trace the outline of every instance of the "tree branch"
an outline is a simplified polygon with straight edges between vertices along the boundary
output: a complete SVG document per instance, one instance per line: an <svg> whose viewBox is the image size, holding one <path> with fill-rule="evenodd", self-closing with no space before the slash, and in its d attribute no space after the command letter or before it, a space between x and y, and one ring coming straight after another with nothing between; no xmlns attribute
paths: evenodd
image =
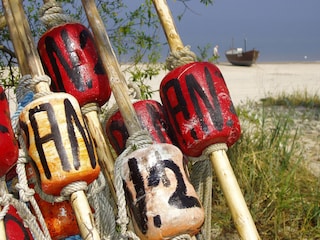
<svg viewBox="0 0 320 240"><path fill-rule="evenodd" d="M9 54L11 57L16 58L16 54L8 48L6 46L2 45L0 45L0 51L2 51Z"/></svg>

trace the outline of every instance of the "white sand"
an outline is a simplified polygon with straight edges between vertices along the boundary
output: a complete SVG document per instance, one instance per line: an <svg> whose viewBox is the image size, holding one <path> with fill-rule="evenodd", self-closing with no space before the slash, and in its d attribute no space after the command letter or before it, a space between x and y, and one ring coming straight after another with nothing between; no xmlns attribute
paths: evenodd
<svg viewBox="0 0 320 240"><path fill-rule="evenodd" d="M315 63L258 63L249 67L234 66L228 63L221 63L217 65L223 75L229 90L234 105L237 105L249 99L258 101L262 98L269 96L275 96L280 93L290 93L298 90L301 91L307 91L311 94L320 94L320 62ZM145 83L150 85L153 90L158 90L163 77L169 72L167 71L163 71L157 76L150 81ZM9 96L10 102L10 111L12 115L16 109L15 100L15 95ZM155 92L151 98L160 102L159 92ZM125 78L129 80L129 75L125 73Z"/></svg>
<svg viewBox="0 0 320 240"><path fill-rule="evenodd" d="M244 102L248 99L253 100L259 100L262 98L269 96L275 96L280 93L291 93L297 91L306 91L311 94L320 94L320 62L318 63L259 63L248 67L234 66L228 63L222 63L217 65L223 75L229 90L234 106ZM161 74L153 79L150 84L153 90L157 90L163 77L168 73L162 70ZM153 99L160 101L158 93L154 93Z"/></svg>

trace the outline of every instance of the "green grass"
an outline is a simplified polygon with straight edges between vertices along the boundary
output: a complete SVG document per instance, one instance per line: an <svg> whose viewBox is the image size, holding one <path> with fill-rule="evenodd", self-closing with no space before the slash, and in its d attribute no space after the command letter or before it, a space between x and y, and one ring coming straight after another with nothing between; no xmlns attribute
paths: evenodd
<svg viewBox="0 0 320 240"><path fill-rule="evenodd" d="M301 106L311 108L320 108L320 98L318 94L314 94L312 95L305 90L306 91L296 91L291 94L282 93L275 97L268 97L264 99L263 99L265 106L289 106L287 107L294 106Z"/></svg>
<svg viewBox="0 0 320 240"><path fill-rule="evenodd" d="M242 135L238 142L228 150L228 155L247 203L262 239L320 239L320 177L315 177L305 167L304 163L305 151L300 141L302 131L296 126L294 118L302 115L296 115L296 107L305 106L304 110L308 112L311 108L320 111L319 96L309 96L305 93L296 94L289 96L283 94L275 98L269 98L259 103L249 102L237 109L242 128ZM214 201L212 213L212 225L218 225L224 234L234 232L235 228L222 193L216 180L214 180ZM308 114L302 116L307 119Z"/></svg>

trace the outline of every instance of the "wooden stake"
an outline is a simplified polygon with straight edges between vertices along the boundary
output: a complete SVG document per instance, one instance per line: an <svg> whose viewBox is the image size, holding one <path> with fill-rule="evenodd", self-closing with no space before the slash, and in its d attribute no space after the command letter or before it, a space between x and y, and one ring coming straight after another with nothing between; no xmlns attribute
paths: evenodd
<svg viewBox="0 0 320 240"><path fill-rule="evenodd" d="M22 75L25 75L30 73L28 67L27 61L25 57L25 53L24 53L22 44L21 39L17 37L18 35L17 28L13 27L9 30L11 40L15 49L15 53L17 57L19 67ZM1 22L3 17L4 19L5 26L4 24L5 27L8 21L8 27L12 26L15 26L15 23L11 12L9 11L5 11L6 16L1 16Z"/></svg>
<svg viewBox="0 0 320 240"><path fill-rule="evenodd" d="M259 235L251 215L249 211L241 191L233 171L228 158L224 150L220 150L211 153L209 157L212 163L215 173L217 174L218 180L221 186L226 199L234 221L237 229L242 239L252 240L261 239ZM174 21L172 17L171 12L167 4L166 0L152 0L157 12L168 42L170 46L171 51L179 50L183 48L183 45L175 26Z"/></svg>
<svg viewBox="0 0 320 240"><path fill-rule="evenodd" d="M142 129L136 113L134 109L128 94L128 88L126 84L124 76L121 71L117 60L114 52L112 48L106 31L102 20L96 7L94 0L82 0L82 3L86 12L87 18L92 29L98 50L104 67L106 71L109 78L111 88L114 96L117 103L127 129L130 136L138 131Z"/></svg>
<svg viewBox="0 0 320 240"><path fill-rule="evenodd" d="M170 10L168 6L166 1L160 0L153 0L153 3L157 12L160 21L167 39L171 52L177 51L183 49L184 47L183 43L179 35L177 30Z"/></svg>
<svg viewBox="0 0 320 240"><path fill-rule="evenodd" d="M88 128L95 143L98 157L101 168L108 183L109 188L112 196L116 204L117 198L115 189L114 176L114 163L112 154L110 149L106 141L106 138L103 132L103 130L101 124L99 120L98 113L95 111L91 111L89 112L84 114L84 117L88 125Z"/></svg>
<svg viewBox="0 0 320 240"><path fill-rule="evenodd" d="M85 112L84 117L87 123L89 131L95 143L98 157L100 166L103 173L107 181L109 188L111 194L115 203L117 202L116 192L115 191L114 176L113 171L114 173L114 160L110 149L107 143L106 138L99 119L98 113L95 109L94 111ZM52 3L56 3L56 0L43 0L44 4L52 2Z"/></svg>

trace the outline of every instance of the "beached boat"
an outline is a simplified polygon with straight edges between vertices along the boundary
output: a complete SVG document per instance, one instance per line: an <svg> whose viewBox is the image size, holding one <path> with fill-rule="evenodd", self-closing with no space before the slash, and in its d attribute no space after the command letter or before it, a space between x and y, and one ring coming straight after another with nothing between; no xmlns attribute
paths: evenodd
<svg viewBox="0 0 320 240"><path fill-rule="evenodd" d="M228 50L225 54L227 59L230 63L234 65L245 66L250 66L255 63L259 55L259 51L254 49L249 51L243 51L243 49L241 48L235 48Z"/></svg>
<svg viewBox="0 0 320 240"><path fill-rule="evenodd" d="M241 66L250 66L255 63L259 55L259 51L255 49L254 49L247 51L246 50L246 39L245 42L245 46L244 50L241 48L232 48L225 52L225 55L227 59L231 64Z"/></svg>

